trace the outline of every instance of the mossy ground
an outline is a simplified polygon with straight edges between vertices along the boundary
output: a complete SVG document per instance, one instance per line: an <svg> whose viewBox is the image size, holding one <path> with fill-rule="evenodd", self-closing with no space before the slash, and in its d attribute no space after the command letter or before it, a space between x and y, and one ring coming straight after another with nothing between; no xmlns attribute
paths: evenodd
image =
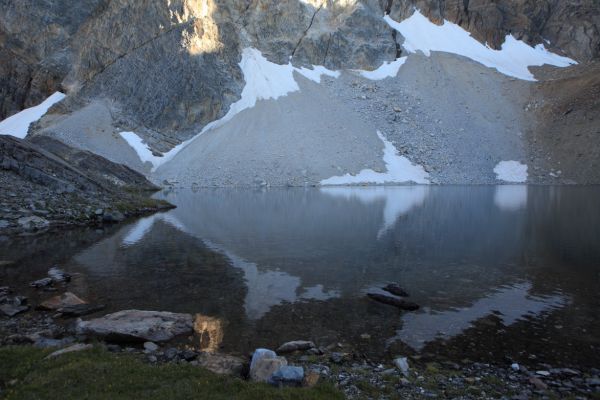
<svg viewBox="0 0 600 400"><path fill-rule="evenodd" d="M49 351L26 346L0 348L0 398L11 399L142 399L146 400L155 399L258 399L262 400L277 399L285 400L290 399L306 400L315 399L343 399L342 395L332 387L327 385L318 385L312 389L302 388L275 389L265 384L258 384L231 377L216 375L199 367L169 364L156 366L149 365L130 355L117 355L110 353L99 347L86 351L68 354L52 359L45 359Z"/></svg>

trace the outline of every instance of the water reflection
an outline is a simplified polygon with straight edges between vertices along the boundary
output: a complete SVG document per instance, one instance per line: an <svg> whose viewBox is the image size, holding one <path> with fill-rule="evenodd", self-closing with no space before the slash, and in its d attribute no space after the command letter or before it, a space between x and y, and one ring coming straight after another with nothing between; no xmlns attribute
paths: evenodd
<svg viewBox="0 0 600 400"><path fill-rule="evenodd" d="M437 338L448 338L458 335L468 328L476 321L491 314L497 315L505 326L509 326L526 317L540 315L544 312L563 307L568 303L567 297L560 295L540 296L530 295L531 285L527 283L518 283L510 287L499 288L483 298L476 301L470 306L441 312L437 312L427 309L417 313L409 313L402 316L403 325L393 340L400 340L417 350L422 349L425 344Z"/></svg>
<svg viewBox="0 0 600 400"><path fill-rule="evenodd" d="M524 185L502 185L496 187L494 198L495 205L500 209L506 211L515 211L526 208L527 203L527 199L528 187Z"/></svg>
<svg viewBox="0 0 600 400"><path fill-rule="evenodd" d="M108 305L108 312L126 308L159 309L200 315L196 329L202 333L200 347L213 351L218 348L243 351L259 346L275 346L286 340L311 339L325 345L334 340L353 340L368 332L375 338L368 344L383 351L401 341L417 350L441 338L458 338L487 316L496 315L510 336L510 327L520 326L514 336L521 337L524 322L550 335L554 325L565 326L560 335L585 327L590 337L600 337L600 323L590 316L597 315L600 255L600 189L511 186L485 187L413 187L401 187L247 190L226 189L174 192L160 194L179 207L164 214L157 214L116 229L91 245L69 249L60 244L47 245L66 253L60 263L69 271L78 272L76 293ZM365 299L365 292L378 290L388 282L397 282L411 293L411 300L423 306L419 312L404 314Z"/></svg>

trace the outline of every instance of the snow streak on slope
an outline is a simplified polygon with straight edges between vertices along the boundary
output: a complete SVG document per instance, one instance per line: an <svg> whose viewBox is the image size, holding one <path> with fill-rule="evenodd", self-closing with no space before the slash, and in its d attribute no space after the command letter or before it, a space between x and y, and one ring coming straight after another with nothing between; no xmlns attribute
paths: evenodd
<svg viewBox="0 0 600 400"><path fill-rule="evenodd" d="M400 57L394 61L388 62L384 62L380 67L375 70L371 71L358 71L362 77L372 80L381 80L390 77L396 77L401 67L406 61L408 57Z"/></svg>
<svg viewBox="0 0 600 400"><path fill-rule="evenodd" d="M405 157L399 155L394 145L390 142L377 130L377 134L384 144L384 153L383 160L386 165L387 172L377 172L370 169L364 169L356 175L346 174L342 176L335 176L321 181L321 185L340 185L373 184L413 183L422 184L429 184L429 176L422 166L416 165L412 163Z"/></svg>
<svg viewBox="0 0 600 400"><path fill-rule="evenodd" d="M554 54L546 50L543 44L532 47L523 42L516 39L511 35L507 35L500 51L482 44L472 37L468 31L453 23L446 21L440 26L436 25L417 10L411 17L399 23L395 21L387 14L384 18L389 26L401 33L405 40L403 46L407 51L413 53L421 51L428 57L431 51L447 52L467 57L488 67L493 68L506 75L524 80L535 81L534 77L529 70L528 66L540 66L546 64L561 67L577 64L574 60Z"/></svg>
<svg viewBox="0 0 600 400"><path fill-rule="evenodd" d="M150 161L153 165L153 171L161 165L169 161L180 151L188 145L196 138L207 131L221 126L230 120L241 111L254 107L259 100L277 99L300 89L294 77L294 71L319 84L323 75L330 76L336 78L341 74L337 71L332 71L320 66L314 66L313 69L295 67L290 63L286 65L281 65L268 61L259 50L252 48L243 49L240 65L246 84L241 94L241 99L232 104L227 114L223 117L206 125L199 134L175 147L162 157L148 156L147 151L147 146L142 145L138 140L125 132L129 138L128 142L138 153L142 161Z"/></svg>
<svg viewBox="0 0 600 400"><path fill-rule="evenodd" d="M497 179L507 182L516 183L523 183L527 181L528 175L528 166L521 163L517 161L500 161L494 169Z"/></svg>
<svg viewBox="0 0 600 400"><path fill-rule="evenodd" d="M25 109L18 113L0 122L0 134L14 136L22 139L26 137L30 124L40 119L48 110L54 104L62 100L66 97L63 93L56 92L39 105Z"/></svg>

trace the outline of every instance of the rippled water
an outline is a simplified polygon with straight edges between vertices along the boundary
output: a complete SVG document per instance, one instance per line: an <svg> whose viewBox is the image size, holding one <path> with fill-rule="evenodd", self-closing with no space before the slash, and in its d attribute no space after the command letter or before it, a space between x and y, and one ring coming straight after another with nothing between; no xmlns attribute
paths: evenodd
<svg viewBox="0 0 600 400"><path fill-rule="evenodd" d="M535 358L573 364L598 365L600 340L600 187L529 187L525 186L437 187L402 187L244 190L224 189L160 193L179 208L104 231L73 231L44 238L0 242L0 258L18 261L12 266L0 267L0 281L19 286L43 274L53 262L77 274L70 288L81 297L108 305L108 311L132 308L188 312L205 316L210 338L201 345L241 353L258 346L275 347L286 340L311 339L322 345L340 342L363 354L392 355L419 352L457 359ZM375 303L364 296L391 282L398 282L422 308L414 313L402 313L391 307Z"/></svg>

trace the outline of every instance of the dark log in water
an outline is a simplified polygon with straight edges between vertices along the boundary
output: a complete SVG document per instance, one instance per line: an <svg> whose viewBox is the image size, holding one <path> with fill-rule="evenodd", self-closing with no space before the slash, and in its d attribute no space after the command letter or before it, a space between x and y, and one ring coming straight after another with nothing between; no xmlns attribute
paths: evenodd
<svg viewBox="0 0 600 400"><path fill-rule="evenodd" d="M420 308L418 304L401 299L394 297L373 293L367 293L368 297L378 302L394 306L402 310L410 311L414 311Z"/></svg>
<svg viewBox="0 0 600 400"><path fill-rule="evenodd" d="M402 297L410 297L409 293L407 292L401 287L397 284L393 283L389 284L382 288L383 290L388 292L394 295Z"/></svg>

